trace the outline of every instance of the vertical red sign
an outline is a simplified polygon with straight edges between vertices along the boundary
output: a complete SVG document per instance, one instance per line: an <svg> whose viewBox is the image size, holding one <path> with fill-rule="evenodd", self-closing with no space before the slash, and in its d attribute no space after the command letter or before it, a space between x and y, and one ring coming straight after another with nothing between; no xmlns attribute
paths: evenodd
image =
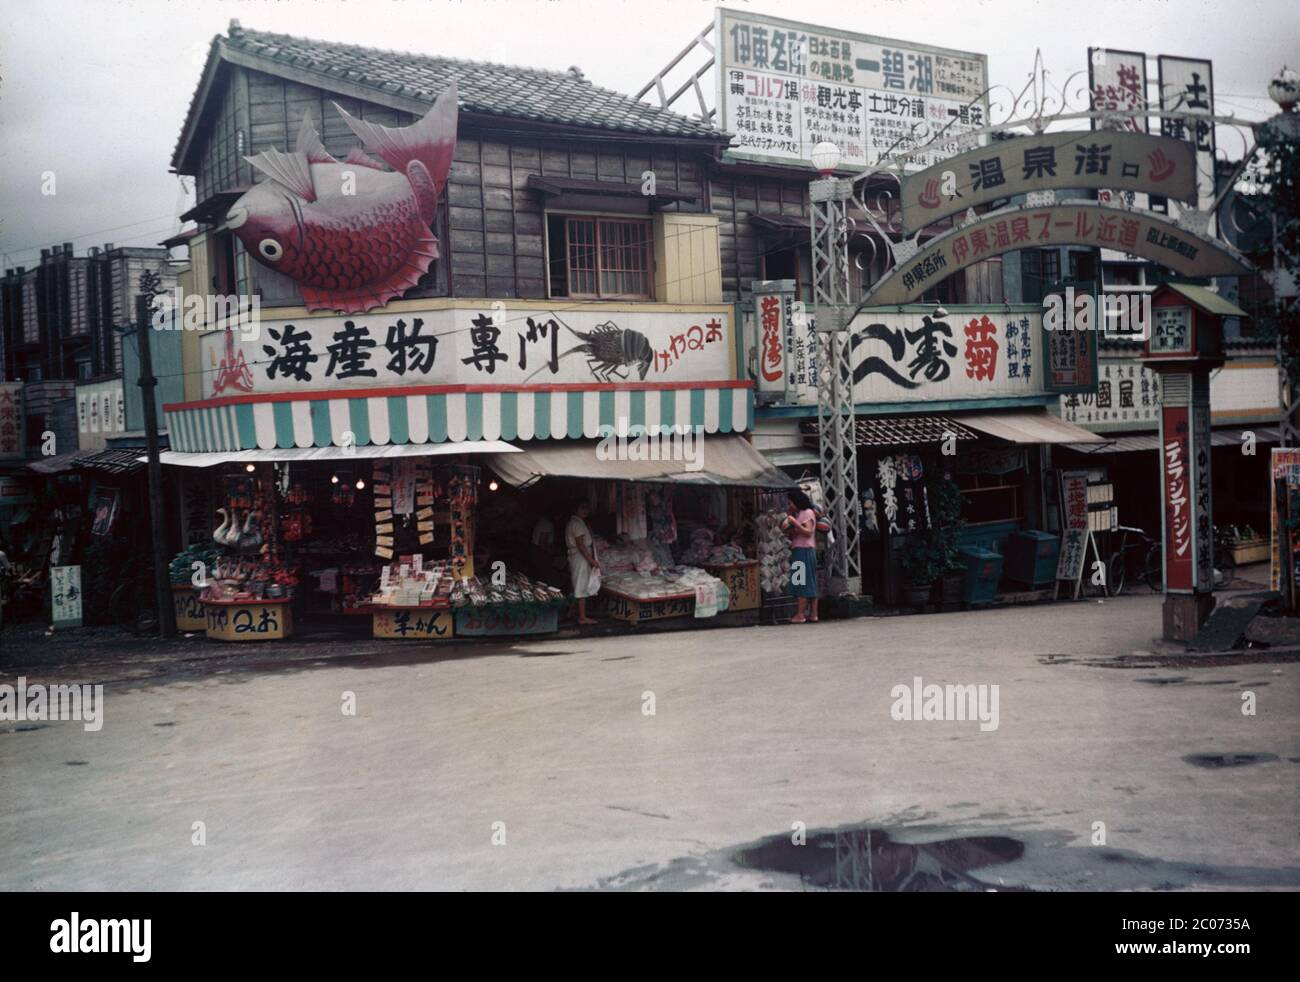
<svg viewBox="0 0 1300 982"><path fill-rule="evenodd" d="M1192 542L1195 529L1194 498L1192 489L1194 465L1189 456L1189 415L1187 407L1164 407L1163 415L1161 459L1165 516L1165 540L1164 544L1166 591L1190 592L1193 588L1193 557Z"/></svg>

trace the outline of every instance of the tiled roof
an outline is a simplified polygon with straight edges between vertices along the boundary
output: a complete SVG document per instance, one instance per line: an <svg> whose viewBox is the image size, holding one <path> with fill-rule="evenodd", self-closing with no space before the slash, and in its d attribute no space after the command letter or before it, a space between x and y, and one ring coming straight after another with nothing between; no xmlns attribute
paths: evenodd
<svg viewBox="0 0 1300 982"><path fill-rule="evenodd" d="M909 446L930 444L939 445L950 436L959 441L977 440L979 435L950 417L931 415L903 416L870 416L858 415L855 420L855 441L858 446L872 447L881 446ZM806 439L810 444L815 442L817 430L816 423L805 423L802 428Z"/></svg>
<svg viewBox="0 0 1300 982"><path fill-rule="evenodd" d="M384 50L244 29L232 20L225 46L292 68L316 72L384 93L432 103L453 79L457 80L461 110L573 126L660 136L702 138L724 142L728 139L705 122L642 102L624 94L592 85L578 70L555 71Z"/></svg>

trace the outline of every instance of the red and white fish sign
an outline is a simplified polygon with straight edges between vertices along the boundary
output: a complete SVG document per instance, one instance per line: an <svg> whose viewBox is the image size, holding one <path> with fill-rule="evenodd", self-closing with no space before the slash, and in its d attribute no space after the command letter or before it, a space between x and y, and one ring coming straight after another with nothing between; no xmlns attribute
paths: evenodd
<svg viewBox="0 0 1300 982"><path fill-rule="evenodd" d="M454 81L419 122L407 127L393 128L355 119L336 105L337 111L363 144L394 171L385 171L382 164L356 148L341 162L326 151L308 113L304 115L293 153L268 150L245 159L270 178L248 191L230 208L225 221L256 260L297 282L307 309L356 313L382 306L416 284L440 253L432 228L438 202L450 168L456 141L458 106Z"/></svg>

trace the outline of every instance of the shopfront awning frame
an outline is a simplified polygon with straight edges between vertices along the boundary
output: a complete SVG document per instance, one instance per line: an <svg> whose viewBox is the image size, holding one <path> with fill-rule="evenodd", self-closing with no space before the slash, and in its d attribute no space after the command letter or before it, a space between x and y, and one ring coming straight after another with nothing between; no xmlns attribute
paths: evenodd
<svg viewBox="0 0 1300 982"><path fill-rule="evenodd" d="M787 490L797 486L796 482L775 467L745 439L737 435L712 435L699 438L699 469L688 469L688 461L681 459L650 460L603 458L599 448L602 441L549 441L532 445L519 455L495 455L482 461L507 483L517 487L529 487L542 478L560 478L589 481L606 480L661 484L683 487L734 487Z"/></svg>
<svg viewBox="0 0 1300 982"><path fill-rule="evenodd" d="M224 464L279 462L349 461L450 455L457 454L492 454L503 455L522 452L520 448L501 440L485 440L440 443L373 445L346 447L279 448L216 452L189 452L165 451L159 456L162 464L204 468Z"/></svg>

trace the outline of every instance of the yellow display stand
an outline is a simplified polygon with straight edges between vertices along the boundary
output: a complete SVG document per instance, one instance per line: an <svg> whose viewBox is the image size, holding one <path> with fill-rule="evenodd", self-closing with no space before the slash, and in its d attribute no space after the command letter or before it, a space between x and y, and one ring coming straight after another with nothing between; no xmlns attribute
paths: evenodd
<svg viewBox="0 0 1300 982"><path fill-rule="evenodd" d="M409 606L375 608L372 617L374 638L393 639L446 640L454 637L454 615L449 609Z"/></svg>
<svg viewBox="0 0 1300 982"><path fill-rule="evenodd" d="M277 640L290 637L293 633L293 620L290 600L285 599L268 599L243 601L202 601L205 613L205 628L208 639L235 642Z"/></svg>
<svg viewBox="0 0 1300 982"><path fill-rule="evenodd" d="M183 632L202 632L206 630L207 622L203 605L199 598L199 590L191 586L172 585L176 629Z"/></svg>

